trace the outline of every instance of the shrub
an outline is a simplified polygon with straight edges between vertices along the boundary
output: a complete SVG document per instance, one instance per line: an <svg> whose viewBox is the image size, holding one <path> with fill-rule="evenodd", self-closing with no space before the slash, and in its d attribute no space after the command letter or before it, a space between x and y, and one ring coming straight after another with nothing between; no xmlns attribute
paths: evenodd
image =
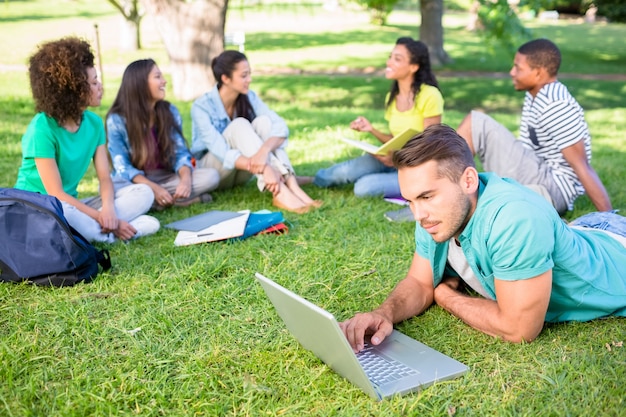
<svg viewBox="0 0 626 417"><path fill-rule="evenodd" d="M392 10L399 0L354 0L359 4L363 6L369 11L371 23L381 26L385 24L388 17Z"/></svg>
<svg viewBox="0 0 626 417"><path fill-rule="evenodd" d="M594 0L593 2L598 8L598 15L604 16L608 19L613 22L617 22L626 23L626 1L622 0Z"/></svg>

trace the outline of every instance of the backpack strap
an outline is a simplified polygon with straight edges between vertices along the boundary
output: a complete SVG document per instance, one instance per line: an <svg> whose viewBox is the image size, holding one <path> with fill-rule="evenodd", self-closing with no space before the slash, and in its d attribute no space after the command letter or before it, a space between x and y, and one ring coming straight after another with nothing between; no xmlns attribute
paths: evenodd
<svg viewBox="0 0 626 417"><path fill-rule="evenodd" d="M103 268L103 272L109 270L112 266L110 255L109 251L107 249L103 249L96 252L96 256L98 264Z"/></svg>

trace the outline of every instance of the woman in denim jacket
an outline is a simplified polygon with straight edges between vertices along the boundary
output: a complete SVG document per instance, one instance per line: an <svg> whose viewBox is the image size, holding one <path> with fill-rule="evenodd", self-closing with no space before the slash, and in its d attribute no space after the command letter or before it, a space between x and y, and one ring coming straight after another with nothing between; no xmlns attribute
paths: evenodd
<svg viewBox="0 0 626 417"><path fill-rule="evenodd" d="M249 64L245 55L237 51L227 50L212 60L212 68L217 84L213 89L199 98L193 103L191 111L192 123L192 152L198 162L198 166L216 168L220 175L220 189L226 189L246 182L255 174L259 191L269 190L273 195L273 204L279 208L298 213L305 213L313 207L319 207L323 202L311 199L299 186L293 168L285 151L289 131L285 121L268 107L249 87L251 76Z"/></svg>
<svg viewBox="0 0 626 417"><path fill-rule="evenodd" d="M166 81L154 60L145 59L133 62L125 70L120 88L106 119L108 147L112 160L115 179L147 184L155 194L155 209L162 209L173 205L184 206L197 202L209 202L213 199L209 193L218 186L219 176L216 170L210 168L196 169L192 166L191 155L182 133L182 121L179 111L175 106L164 100Z"/></svg>

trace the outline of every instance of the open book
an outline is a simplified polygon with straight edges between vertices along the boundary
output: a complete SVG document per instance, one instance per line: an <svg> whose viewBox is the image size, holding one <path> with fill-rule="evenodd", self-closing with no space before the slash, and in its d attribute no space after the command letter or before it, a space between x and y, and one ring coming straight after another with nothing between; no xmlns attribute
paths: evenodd
<svg viewBox="0 0 626 417"><path fill-rule="evenodd" d="M339 138L343 141L351 145L361 149L371 154L382 155L382 156L386 155L390 151L400 150L412 137L418 133L418 131L412 128L408 128L385 143L379 146L374 145L367 142L341 137Z"/></svg>

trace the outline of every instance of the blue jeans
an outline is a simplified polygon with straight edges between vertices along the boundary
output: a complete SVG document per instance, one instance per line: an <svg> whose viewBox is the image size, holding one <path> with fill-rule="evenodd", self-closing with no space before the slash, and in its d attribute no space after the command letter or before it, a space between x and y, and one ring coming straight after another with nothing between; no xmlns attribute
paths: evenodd
<svg viewBox="0 0 626 417"><path fill-rule="evenodd" d="M400 196L397 171L395 168L388 167L369 154L360 157L342 162L334 165L328 168L319 170L316 174L313 183L320 187L330 187L354 183L354 192L357 197L379 196L392 197Z"/></svg>
<svg viewBox="0 0 626 417"><path fill-rule="evenodd" d="M593 212L582 216L572 221L569 225L574 226L585 227L608 231L620 236L626 237L626 217L616 214L617 210L606 212Z"/></svg>

